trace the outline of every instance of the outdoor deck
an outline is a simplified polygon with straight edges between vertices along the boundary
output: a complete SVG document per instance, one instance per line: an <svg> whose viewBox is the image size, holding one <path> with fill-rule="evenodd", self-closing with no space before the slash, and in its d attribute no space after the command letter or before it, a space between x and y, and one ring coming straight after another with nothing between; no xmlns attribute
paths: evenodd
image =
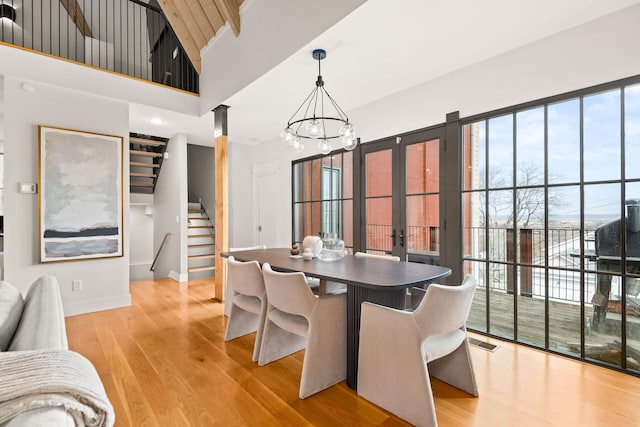
<svg viewBox="0 0 640 427"><path fill-rule="evenodd" d="M580 332L581 324L580 304L560 301L549 301L549 349L563 353L580 356ZM621 314L609 312L605 323L598 332L591 327L593 308L589 303L585 307L585 349L586 357L617 365L621 365ZM517 313L518 319L517 340L544 348L545 344L545 299L517 296ZM490 333L510 339L514 338L513 316L514 308L514 296L505 292L491 291L490 298L491 310ZM627 366L631 369L640 370L640 316L627 313ZM477 288L467 325L469 329L486 332L486 288Z"/></svg>

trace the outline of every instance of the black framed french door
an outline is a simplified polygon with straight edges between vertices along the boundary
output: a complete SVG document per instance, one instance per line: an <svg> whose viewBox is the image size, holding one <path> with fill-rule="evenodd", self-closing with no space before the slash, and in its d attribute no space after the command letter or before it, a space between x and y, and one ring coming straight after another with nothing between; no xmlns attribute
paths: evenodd
<svg viewBox="0 0 640 427"><path fill-rule="evenodd" d="M359 236L360 250L375 254L394 255L405 261L439 264L441 229L442 231L440 192L441 172L440 159L444 144L445 126L440 126L364 144L360 148L359 186L360 192Z"/></svg>

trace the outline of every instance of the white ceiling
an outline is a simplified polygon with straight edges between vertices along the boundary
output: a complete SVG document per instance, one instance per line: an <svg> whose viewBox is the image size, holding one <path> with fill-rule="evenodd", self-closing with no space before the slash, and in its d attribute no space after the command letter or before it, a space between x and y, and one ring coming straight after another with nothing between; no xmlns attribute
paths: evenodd
<svg viewBox="0 0 640 427"><path fill-rule="evenodd" d="M639 0L539 0L530 2L507 0L393 0L368 0L364 4L298 52L228 99L225 104L229 105L229 138L231 142L253 144L276 139L287 120L314 86L317 73L317 62L311 58L311 50L323 47L328 52L326 60L322 61L322 72L328 91L346 112L387 96L500 54L640 2ZM212 146L212 119L210 114L198 118L134 104L131 109L131 131L165 136L177 132L187 133L190 142ZM166 135L161 134L163 128L148 123L152 115L164 118L166 125Z"/></svg>
<svg viewBox="0 0 640 427"><path fill-rule="evenodd" d="M130 124L130 131L132 132L160 137L170 138L177 134L185 134L189 143L207 146L214 146L214 141L213 132L214 126L214 118L212 112L208 113L201 117L175 112L146 105L132 103L129 108Z"/></svg>

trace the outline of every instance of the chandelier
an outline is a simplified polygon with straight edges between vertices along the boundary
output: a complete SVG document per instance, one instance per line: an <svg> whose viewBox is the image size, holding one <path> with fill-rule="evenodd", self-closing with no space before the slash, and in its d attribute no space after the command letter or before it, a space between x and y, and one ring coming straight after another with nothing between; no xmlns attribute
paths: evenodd
<svg viewBox="0 0 640 427"><path fill-rule="evenodd" d="M312 52L312 57L318 61L318 76L315 87L291 117L281 133L281 138L284 144L290 146L297 152L301 152L304 148L304 142L308 140L317 141L318 147L323 154L328 154L332 149L337 148L336 140L338 140L343 148L350 151L354 149L358 143L353 125L349 120L347 116L325 89L320 67L321 60L326 58L326 51L322 49L317 49Z"/></svg>

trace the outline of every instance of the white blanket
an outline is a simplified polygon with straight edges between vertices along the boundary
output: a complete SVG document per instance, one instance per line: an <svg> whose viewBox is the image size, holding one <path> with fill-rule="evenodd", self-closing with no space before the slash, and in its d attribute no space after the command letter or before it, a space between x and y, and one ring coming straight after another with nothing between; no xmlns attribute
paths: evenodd
<svg viewBox="0 0 640 427"><path fill-rule="evenodd" d="M13 351L0 353L0 425L22 413L33 409L51 407L63 407L74 419L77 426L111 427L114 423L115 417L113 407L109 401L101 381L93 365L80 354L66 350L55 350L51 351Z"/></svg>

